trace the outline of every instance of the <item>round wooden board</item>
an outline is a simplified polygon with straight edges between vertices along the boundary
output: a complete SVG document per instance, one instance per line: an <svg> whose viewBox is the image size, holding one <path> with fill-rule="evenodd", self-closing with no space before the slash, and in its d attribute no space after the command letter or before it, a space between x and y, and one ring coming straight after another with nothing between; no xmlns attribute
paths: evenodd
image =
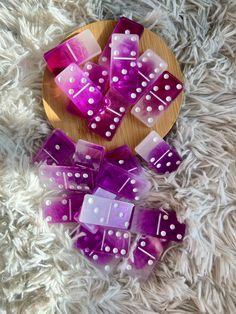
<svg viewBox="0 0 236 314"><path fill-rule="evenodd" d="M89 131L84 120L67 112L66 107L69 101L67 97L59 90L54 81L54 77L50 71L46 68L44 73L43 82L43 103L48 120L54 128L58 128L62 130L76 142L79 138L102 145L106 147L106 149L111 149L126 144L133 150L138 143L152 130L155 130L163 137L169 132L176 120L183 100L183 92L179 96L171 106L163 114L156 125L152 128L147 127L129 113L124 119L113 140L109 142L93 133ZM145 29L140 42L140 54L144 52L146 49L150 48L163 58L168 64L168 70L183 82L183 76L179 65L172 51L167 46L165 42L158 36L149 30ZM82 27L70 34L67 38L72 36L86 29L90 29L94 35L101 47L103 49L116 23L115 21L98 21ZM97 62L97 57L91 61Z"/></svg>

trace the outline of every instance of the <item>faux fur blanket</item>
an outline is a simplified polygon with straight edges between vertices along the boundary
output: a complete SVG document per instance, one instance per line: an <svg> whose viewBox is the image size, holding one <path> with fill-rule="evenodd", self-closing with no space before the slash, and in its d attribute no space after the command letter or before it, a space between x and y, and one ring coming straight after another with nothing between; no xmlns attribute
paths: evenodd
<svg viewBox="0 0 236 314"><path fill-rule="evenodd" d="M235 250L236 234L236 199L235 195L236 177L236 88L235 84L236 18L236 0L116 0L1 0L0 6L0 198L0 313L37 313L125 314L170 313L204 313L221 314L236 313L236 255ZM151 171L146 170L153 185L152 191L145 201L146 205L168 204L176 210L180 219L186 219L188 230L184 244L174 244L165 254L148 281L140 284L135 280L117 273L110 276L103 276L91 266L73 247L68 226L50 226L43 220L40 203L45 193L39 183L36 172L30 164L30 159L50 130L42 107L41 88L44 65L41 52L48 50L79 26L99 19L116 19L121 15L135 19L163 37L176 54L184 72L186 93L185 101L176 125L167 138L182 154L184 161L178 172L165 177L158 176Z"/></svg>

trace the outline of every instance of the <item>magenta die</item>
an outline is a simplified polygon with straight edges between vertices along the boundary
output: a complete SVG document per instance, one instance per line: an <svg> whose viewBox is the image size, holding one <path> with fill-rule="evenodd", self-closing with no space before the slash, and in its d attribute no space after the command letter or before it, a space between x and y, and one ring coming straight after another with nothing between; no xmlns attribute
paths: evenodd
<svg viewBox="0 0 236 314"><path fill-rule="evenodd" d="M115 149L108 151L105 155L105 159L110 163L120 167L125 170L129 172L131 172L137 175L142 175L143 171L139 161L135 155L132 152L128 146L129 145L123 145Z"/></svg>
<svg viewBox="0 0 236 314"><path fill-rule="evenodd" d="M92 118L95 113L100 109L101 103L103 96L99 89L96 86L84 73L76 63L72 63L59 74L55 79L56 83L59 87L68 97L74 104L76 108L80 113L82 118L88 119Z"/></svg>
<svg viewBox="0 0 236 314"><path fill-rule="evenodd" d="M78 140L77 144L76 145L76 150L74 156L74 160L75 164L80 166L83 167L88 168L95 171L99 171L100 166L103 161L104 156L105 152L105 148L102 146L82 140Z"/></svg>
<svg viewBox="0 0 236 314"><path fill-rule="evenodd" d="M75 214L79 212L82 204L83 202L84 194L80 193L72 193L70 194L64 194L55 196L47 197L43 202L42 207L43 211L43 215L47 222L52 223L68 223L77 222L74 218Z"/></svg>
<svg viewBox="0 0 236 314"><path fill-rule="evenodd" d="M99 135L110 142L115 135L125 116L129 112L130 105L125 98L124 98L118 93L114 90L110 89L106 95L103 100L103 104L102 108L90 121L88 126L91 131Z"/></svg>
<svg viewBox="0 0 236 314"><path fill-rule="evenodd" d="M155 169L156 172L160 174L169 173L175 171L179 166L181 162L181 158L175 149L173 148L163 140L157 132L151 131L148 135L135 149L135 150L148 164L151 168Z"/></svg>
<svg viewBox="0 0 236 314"><path fill-rule="evenodd" d="M96 185L115 194L119 197L122 198L139 201L145 194L147 194L151 187L150 183L145 177L141 177L127 171L121 168L109 163L104 163L96 179Z"/></svg>
<svg viewBox="0 0 236 314"><path fill-rule="evenodd" d="M110 73L110 87L117 91L131 103L136 102L137 95L130 90L132 89L136 89L138 82L138 64L137 66L139 47L139 39L138 35L130 34L113 34L112 37L111 62Z"/></svg>
<svg viewBox="0 0 236 314"><path fill-rule="evenodd" d="M118 21L112 33L112 34L116 33L131 34L137 34L140 38L144 30L144 26L136 22L125 17L121 17ZM99 58L98 63L104 66L105 66L108 70L110 66L111 48L111 41L112 35L111 35L108 41Z"/></svg>
<svg viewBox="0 0 236 314"><path fill-rule="evenodd" d="M96 235L92 233L88 230L82 226L81 226L79 231L77 235L77 239L75 243L75 247L80 250L83 255L96 267L101 271L105 273L110 273L117 265L120 261L120 260L119 256L116 256L102 252L96 252L95 249L100 247L101 245L101 231L97 231Z"/></svg>
<svg viewBox="0 0 236 314"><path fill-rule="evenodd" d="M73 162L73 158L72 158L75 151L75 145L73 141L64 133L60 130L56 129L52 131L52 132L47 138L38 152L33 159L33 163L37 164L41 162L50 165L71 165Z"/></svg>
<svg viewBox="0 0 236 314"><path fill-rule="evenodd" d="M39 168L39 178L43 186L46 188L57 190L79 191L83 191L90 192L94 187L94 175L93 171L79 167L71 166L63 166L41 165Z"/></svg>
<svg viewBox="0 0 236 314"><path fill-rule="evenodd" d="M101 66L101 65L90 62L88 62L84 65L83 69L84 73L96 86L101 92L103 95L107 89L108 83L108 72L105 67Z"/></svg>
<svg viewBox="0 0 236 314"><path fill-rule="evenodd" d="M59 74L62 70L72 63L81 64L94 57L101 53L101 49L93 35L91 31L87 29L80 33L68 39L62 43L58 45L44 54L44 58L50 71L54 73L55 75Z"/></svg>
<svg viewBox="0 0 236 314"><path fill-rule="evenodd" d="M135 207L131 226L130 230L133 232L147 235L159 238L166 241L182 241L185 234L186 225L178 221L176 215L175 211L167 211L161 208L160 209L152 208L141 208Z"/></svg>
<svg viewBox="0 0 236 314"><path fill-rule="evenodd" d="M142 280L146 280L149 276L157 263L163 251L163 244L160 239L148 236L142 235L138 235L135 241L132 245L130 250L129 257L123 261L120 267L121 271L122 271L134 277L137 277Z"/></svg>
<svg viewBox="0 0 236 314"><path fill-rule="evenodd" d="M134 205L130 203L110 199L93 195L85 195L81 210L79 217L79 222L86 224L90 224L104 227L109 228L115 228L125 230L129 228L131 221Z"/></svg>
<svg viewBox="0 0 236 314"><path fill-rule="evenodd" d="M147 126L150 127L154 126L157 121L161 115L165 110L169 108L170 104L176 99L183 89L183 84L175 77L169 72L165 71L161 75L154 83L150 89L146 93L135 105L132 109L131 113L138 119Z"/></svg>

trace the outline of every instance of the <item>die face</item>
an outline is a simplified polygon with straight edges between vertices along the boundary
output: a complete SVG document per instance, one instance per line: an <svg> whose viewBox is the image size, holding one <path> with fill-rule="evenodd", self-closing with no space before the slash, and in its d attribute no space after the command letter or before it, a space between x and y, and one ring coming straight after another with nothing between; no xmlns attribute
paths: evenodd
<svg viewBox="0 0 236 314"><path fill-rule="evenodd" d="M136 93L131 93L129 89L136 89L138 82L138 64L137 66L139 43L139 39L138 35L128 34L113 34L112 37L111 62L111 68L110 86L117 91L131 103L136 102Z"/></svg>
<svg viewBox="0 0 236 314"><path fill-rule="evenodd" d="M105 152L105 148L102 146L82 140L79 140L76 145L76 150L74 156L74 160L75 164L83 167L91 169L95 171L98 171L103 160Z"/></svg>
<svg viewBox="0 0 236 314"><path fill-rule="evenodd" d="M163 140L157 132L153 131L134 149L148 164L151 168L155 169L156 172L160 174L168 173L177 170L177 169L181 162L181 158L175 149L173 148Z"/></svg>
<svg viewBox="0 0 236 314"><path fill-rule="evenodd" d="M106 153L105 158L109 163L116 165L129 172L131 172L137 175L139 175L143 174L143 171L141 166L138 160L134 155L128 146L129 145L123 145Z"/></svg>
<svg viewBox="0 0 236 314"><path fill-rule="evenodd" d="M90 62L88 62L84 65L83 69L84 73L96 86L100 91L103 95L107 89L108 83L108 72L105 67L101 66L101 65Z"/></svg>
<svg viewBox="0 0 236 314"><path fill-rule="evenodd" d="M74 217L76 213L80 211L81 206L83 202L84 194L81 194L77 193L75 194L68 194L70 195L65 194L57 196L51 197L47 197L43 202L42 207L43 211L43 215L47 222L52 223L71 223L76 222L76 221Z"/></svg>
<svg viewBox="0 0 236 314"><path fill-rule="evenodd" d="M135 34L139 36L139 39L144 31L144 27L140 24L125 17L121 17L117 23L112 33L112 34L116 33L125 34ZM99 58L98 63L104 66L105 66L108 70L110 66L111 46L112 35L111 35L102 53Z"/></svg>
<svg viewBox="0 0 236 314"><path fill-rule="evenodd" d="M116 166L109 163L104 163L100 171L96 181L97 185L117 195L118 197L137 201L141 199L143 195L145 195L150 189L150 184L146 178L138 176L122 169L122 168Z"/></svg>
<svg viewBox="0 0 236 314"><path fill-rule="evenodd" d="M158 119L161 115L170 105L177 97L182 91L183 87L182 83L176 78L171 74L165 70L148 91L136 104L132 109L131 113L138 119L142 122L147 126L150 127L154 126Z"/></svg>
<svg viewBox="0 0 236 314"><path fill-rule="evenodd" d="M84 169L79 167L65 166L40 165L39 170L39 178L42 184L46 188L62 191L62 190L73 191L78 191L80 192L85 191L89 192L93 189L94 185L94 175L92 171L88 169Z"/></svg>
<svg viewBox="0 0 236 314"><path fill-rule="evenodd" d="M59 129L55 129L49 136L43 144L41 148L33 159L34 164L35 163L39 163L41 162L50 165L56 164L57 165L71 165L73 161L72 162L72 157L75 151L75 146L74 142L61 131Z"/></svg>
<svg viewBox="0 0 236 314"><path fill-rule="evenodd" d="M129 256L123 263L121 269L130 275L146 280L151 273L153 269L157 263L159 258L163 251L163 247L162 243L159 239L152 237L140 235L133 244L131 248Z"/></svg>
<svg viewBox="0 0 236 314"><path fill-rule="evenodd" d="M167 211L162 209L144 208L138 208L136 207L134 211L131 227L131 231L159 238L166 241L182 241L185 234L185 230L186 226L178 221L176 215L175 211Z"/></svg>
<svg viewBox="0 0 236 314"><path fill-rule="evenodd" d="M86 224L92 224L108 228L116 228L126 230L129 228L132 216L134 205L130 203L124 202L96 196L92 195L85 195L80 214L79 221Z"/></svg>
<svg viewBox="0 0 236 314"><path fill-rule="evenodd" d="M59 74L55 79L56 83L59 87L68 97L74 104L80 113L82 118L88 119L92 118L95 113L97 112L100 107L103 96L99 89L96 86L84 73L76 63L72 63Z"/></svg>
<svg viewBox="0 0 236 314"><path fill-rule="evenodd" d="M44 54L44 58L50 71L57 75L70 64L74 62L78 64L83 63L101 53L101 49L93 35L90 30L86 30L71 38L58 45Z"/></svg>
<svg viewBox="0 0 236 314"><path fill-rule="evenodd" d="M90 121L88 126L91 131L99 135L110 142L115 135L125 116L128 111L129 111L130 105L125 99L114 90L110 89L104 98L102 108Z"/></svg>

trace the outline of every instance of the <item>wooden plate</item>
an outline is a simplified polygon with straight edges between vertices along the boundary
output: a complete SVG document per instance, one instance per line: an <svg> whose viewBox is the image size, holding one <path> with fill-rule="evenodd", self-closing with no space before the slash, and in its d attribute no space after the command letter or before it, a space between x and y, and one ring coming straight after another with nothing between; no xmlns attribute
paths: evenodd
<svg viewBox="0 0 236 314"><path fill-rule="evenodd" d="M162 116L156 125L152 128L147 127L129 113L124 119L112 141L107 141L89 131L85 121L67 112L66 107L69 101L67 97L62 95L55 83L53 75L46 68L44 73L43 82L43 103L48 120L54 128L59 128L69 135L76 142L79 138L102 145L109 149L111 149L124 144L128 144L132 150L150 131L154 129L163 137L169 132L176 120L183 100L183 93L181 94ZM150 48L163 58L168 64L168 70L183 82L183 76L179 65L172 51L167 46L165 42L158 36L149 30L145 29L140 42L140 54L143 53L146 49ZM103 49L116 23L115 21L99 21L87 25L80 28L67 37L70 37L86 29L90 29L94 35L101 47ZM97 57L92 60L97 62Z"/></svg>

